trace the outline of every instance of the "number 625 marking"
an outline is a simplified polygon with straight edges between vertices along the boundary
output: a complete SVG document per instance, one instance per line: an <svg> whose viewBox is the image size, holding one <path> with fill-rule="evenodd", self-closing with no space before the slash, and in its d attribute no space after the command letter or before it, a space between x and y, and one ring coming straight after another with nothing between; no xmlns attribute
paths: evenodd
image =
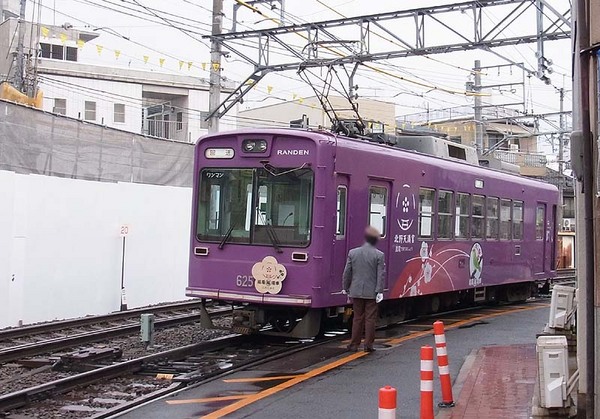
<svg viewBox="0 0 600 419"><path fill-rule="evenodd" d="M244 275L238 275L236 278L236 286L241 287L253 287L254 285L254 279L252 276Z"/></svg>

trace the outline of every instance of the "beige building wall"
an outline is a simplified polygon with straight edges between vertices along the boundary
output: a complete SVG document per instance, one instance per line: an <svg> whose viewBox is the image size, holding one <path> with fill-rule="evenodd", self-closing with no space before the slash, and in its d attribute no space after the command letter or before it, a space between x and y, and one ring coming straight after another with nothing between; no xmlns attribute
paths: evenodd
<svg viewBox="0 0 600 419"><path fill-rule="evenodd" d="M244 110L239 110L238 127L274 127L289 126L289 121L301 119L303 114L308 117L310 126L315 128L321 126L328 128L332 125L316 96L308 98L301 98L291 101ZM372 120L384 123L386 132L394 133L395 127L395 104L368 99L359 99L358 104L361 117L366 120ZM334 96L328 98L336 109L346 109L351 107L345 98ZM339 115L343 118L355 118L352 111L340 111Z"/></svg>

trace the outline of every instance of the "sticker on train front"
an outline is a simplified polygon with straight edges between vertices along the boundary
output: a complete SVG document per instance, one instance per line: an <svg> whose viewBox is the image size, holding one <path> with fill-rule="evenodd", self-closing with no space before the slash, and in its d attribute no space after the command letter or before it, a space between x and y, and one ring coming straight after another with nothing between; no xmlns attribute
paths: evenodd
<svg viewBox="0 0 600 419"><path fill-rule="evenodd" d="M267 256L260 262L255 263L252 269L252 275L254 278L254 284L257 291L263 294L267 293L274 294L280 293L282 289L282 283L285 279L287 275L287 271L284 265L280 264L275 257Z"/></svg>

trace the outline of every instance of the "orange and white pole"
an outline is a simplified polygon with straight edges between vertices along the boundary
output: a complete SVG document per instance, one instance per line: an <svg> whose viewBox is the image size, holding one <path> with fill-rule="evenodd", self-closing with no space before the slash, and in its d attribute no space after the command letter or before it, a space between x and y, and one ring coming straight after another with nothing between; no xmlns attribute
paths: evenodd
<svg viewBox="0 0 600 419"><path fill-rule="evenodd" d="M397 393L396 389L388 385L384 387L379 389L379 400L378 419L396 419Z"/></svg>
<svg viewBox="0 0 600 419"><path fill-rule="evenodd" d="M443 321L435 321L433 326L436 348L436 352L438 364L442 395L442 402L437 405L440 407L451 407L455 406L453 399L452 388L452 384L449 369L449 365L446 342L444 327Z"/></svg>
<svg viewBox="0 0 600 419"><path fill-rule="evenodd" d="M433 348L430 346L421 346L420 389L421 394L420 407L420 419L434 419L433 396Z"/></svg>

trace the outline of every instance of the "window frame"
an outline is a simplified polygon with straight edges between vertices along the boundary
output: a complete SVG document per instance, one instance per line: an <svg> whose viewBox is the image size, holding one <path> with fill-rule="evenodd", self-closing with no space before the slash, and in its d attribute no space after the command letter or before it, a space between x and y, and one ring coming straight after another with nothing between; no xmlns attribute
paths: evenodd
<svg viewBox="0 0 600 419"><path fill-rule="evenodd" d="M62 115L66 115L67 105L67 99L65 98L54 98L53 109L53 113ZM64 103L64 107L60 106L62 107L57 106L57 101L61 101ZM62 112L56 111L58 110L62 110Z"/></svg>
<svg viewBox="0 0 600 419"><path fill-rule="evenodd" d="M546 214L547 208L546 203L540 202L536 202L535 229L535 241L544 241L545 237L545 232ZM539 229L539 221L538 217L540 208L542 211L541 229ZM541 234L539 236L538 234L541 230Z"/></svg>
<svg viewBox="0 0 600 419"><path fill-rule="evenodd" d="M348 187L344 185L338 185L337 189L336 208L336 239L341 239L345 238L347 229L347 213L348 191ZM339 230L342 211L342 205L343 207L343 219L341 234L340 233L340 228ZM340 192L343 191L344 200L340 200Z"/></svg>
<svg viewBox="0 0 600 419"><path fill-rule="evenodd" d="M499 240L500 232L500 198L496 196L486 196L486 210L485 221L486 219L485 226L485 240ZM496 207L496 211L497 215L495 216L490 216L490 212L488 209L489 204L491 200L495 200ZM490 236L489 233L490 231L488 223L491 220L495 220L496 222L495 236Z"/></svg>
<svg viewBox="0 0 600 419"><path fill-rule="evenodd" d="M85 100L84 103L84 120L89 121L93 121L93 122L97 121L97 104L95 101L91 101ZM92 118L88 118L88 112L93 112L93 116L94 114L93 120ZM88 110L88 104L93 104L93 111L92 110Z"/></svg>
<svg viewBox="0 0 600 419"><path fill-rule="evenodd" d="M437 240L453 240L455 231L454 223L455 201L455 191L441 189L437 191L437 197L436 204L437 202L436 213L436 227L436 236ZM449 237L440 237L440 216L449 217L450 222L449 229ZM440 198L442 194L450 194L450 212L448 213L440 211Z"/></svg>
<svg viewBox="0 0 600 419"><path fill-rule="evenodd" d="M486 208L487 201L485 195L476 194L472 194L471 199L470 206L471 204L470 213L471 218L470 227L470 238L484 240L486 236ZM482 206L481 204L482 211L482 215L475 215L473 211L475 207L474 201L476 197L482 199ZM481 221L481 235L475 237L473 233L474 222L475 218L476 219Z"/></svg>
<svg viewBox="0 0 600 419"><path fill-rule="evenodd" d="M125 104L121 103L114 103L113 106L113 121L114 123L125 124L126 122L126 117L125 119L126 113L126 108ZM122 112L117 112L117 106L122 106ZM122 115L122 120L117 120L117 115Z"/></svg>
<svg viewBox="0 0 600 419"><path fill-rule="evenodd" d="M522 241L524 240L524 217L525 205L524 201L520 200L512 200L512 232L511 236L513 240ZM519 225L520 237L516 237L515 234L516 231L515 226L516 219L515 218L515 208L517 204L521 204L521 218L518 223Z"/></svg>
<svg viewBox="0 0 600 419"><path fill-rule="evenodd" d="M456 198L454 207L455 211L455 227L454 236L455 240L470 240L471 218L471 194L466 192L456 192ZM467 205L466 214L458 213L456 212L457 206L459 209L460 196L467 196ZM467 235L465 236L458 236L456 229L460 232L460 222L462 218L467 218L467 229L466 227Z"/></svg>
<svg viewBox="0 0 600 419"><path fill-rule="evenodd" d="M419 190L418 223L418 238L426 240L435 240L436 236L435 222L436 218L436 202L437 196L436 189L432 188L424 187L420 187ZM431 211L427 213L422 213L421 200L421 192L424 191L431 192L432 196L431 201ZM430 223L430 228L429 235L427 236L421 234L422 230L422 218L428 218Z"/></svg>
<svg viewBox="0 0 600 419"><path fill-rule="evenodd" d="M500 198L500 211L499 216L500 220L499 227L499 240L504 241L512 241L512 199L506 198ZM503 202L508 202L508 206L509 210L508 219L503 221L502 216L502 212ZM507 221L508 225L508 230L506 239L502 236L502 223Z"/></svg>
<svg viewBox="0 0 600 419"><path fill-rule="evenodd" d="M368 216L368 225L372 225L371 219L372 215L377 213L372 212L372 191L374 188L381 189L385 192L384 195L384 203L385 215L381 218L383 218L382 224L382 228L380 232L380 237L384 239L387 235L387 227L389 200L389 190L387 186L377 185L373 184L369 185Z"/></svg>

